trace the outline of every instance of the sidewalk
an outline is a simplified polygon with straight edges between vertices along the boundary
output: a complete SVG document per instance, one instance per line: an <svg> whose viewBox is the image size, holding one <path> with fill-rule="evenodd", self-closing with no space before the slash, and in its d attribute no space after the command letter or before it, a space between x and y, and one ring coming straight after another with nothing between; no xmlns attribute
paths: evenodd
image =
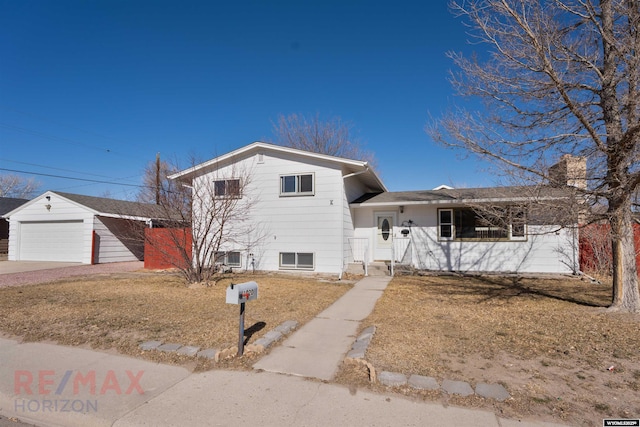
<svg viewBox="0 0 640 427"><path fill-rule="evenodd" d="M43 426L256 426L401 426L436 425L513 427L554 426L546 423L503 419L488 411L451 407L417 401L394 394L379 394L366 391L351 392L343 386L276 373L216 370L200 373L191 373L186 369L137 359L76 348L37 343L19 344L13 340L0 339L0 414Z"/></svg>
<svg viewBox="0 0 640 427"><path fill-rule="evenodd" d="M283 373L329 381L333 378L355 338L362 320L369 316L379 298L390 281L392 277L373 277L369 276L359 281L346 293L333 304L293 334L254 365L255 369L278 373Z"/></svg>

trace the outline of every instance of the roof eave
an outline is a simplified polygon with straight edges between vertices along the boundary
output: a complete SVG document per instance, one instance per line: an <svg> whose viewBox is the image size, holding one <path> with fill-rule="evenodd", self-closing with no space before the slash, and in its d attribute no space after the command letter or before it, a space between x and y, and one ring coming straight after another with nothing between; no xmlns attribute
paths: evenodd
<svg viewBox="0 0 640 427"><path fill-rule="evenodd" d="M350 207L356 208L377 207L386 207L420 205L454 205L458 204L467 205L493 203L508 203L529 202L533 198L523 197L518 198L489 198L467 199L434 200L424 201L404 201L382 202L373 202L351 203ZM547 196L545 197L538 197L534 200L544 201L565 199L567 197L553 196Z"/></svg>
<svg viewBox="0 0 640 427"><path fill-rule="evenodd" d="M221 163L245 153L257 149L261 149L290 154L295 154L307 157L336 163L362 167L368 167L368 162L354 160L296 149L258 141L251 144L247 145L223 155L168 176L168 178L173 180L182 178L189 175L194 174L201 170L205 169L217 163ZM378 176L372 171L377 181L381 182Z"/></svg>

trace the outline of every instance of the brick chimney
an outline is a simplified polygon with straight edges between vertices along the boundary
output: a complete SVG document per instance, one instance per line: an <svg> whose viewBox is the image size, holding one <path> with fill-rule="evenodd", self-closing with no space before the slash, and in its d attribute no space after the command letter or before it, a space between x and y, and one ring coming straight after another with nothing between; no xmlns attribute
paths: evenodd
<svg viewBox="0 0 640 427"><path fill-rule="evenodd" d="M586 158L584 157L574 156L570 154L565 154L560 158L559 162L549 168L549 179L552 186L560 187L563 186L572 186L581 189L587 189L586 166Z"/></svg>

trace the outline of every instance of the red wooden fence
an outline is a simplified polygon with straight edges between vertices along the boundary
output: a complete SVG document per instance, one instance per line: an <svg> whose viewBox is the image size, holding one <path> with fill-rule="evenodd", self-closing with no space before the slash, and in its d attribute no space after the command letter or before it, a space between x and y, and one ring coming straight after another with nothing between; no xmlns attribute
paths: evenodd
<svg viewBox="0 0 640 427"><path fill-rule="evenodd" d="M609 235L610 225L600 224L591 224L580 229L579 247L580 249L580 267L582 271L610 270L612 263L612 258L611 243ZM634 226L634 236L636 252L636 263L640 270L640 224L635 223Z"/></svg>
<svg viewBox="0 0 640 427"><path fill-rule="evenodd" d="M145 231L145 245L144 268L149 269L183 268L189 265L192 254L192 234L190 228L147 228Z"/></svg>

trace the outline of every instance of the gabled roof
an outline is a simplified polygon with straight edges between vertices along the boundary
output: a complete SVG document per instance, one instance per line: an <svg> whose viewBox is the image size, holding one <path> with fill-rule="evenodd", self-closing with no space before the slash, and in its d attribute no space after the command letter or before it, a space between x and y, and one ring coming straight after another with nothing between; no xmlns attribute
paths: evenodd
<svg viewBox="0 0 640 427"><path fill-rule="evenodd" d="M473 203L502 202L525 202L530 200L555 199L565 198L569 195L568 189L548 186L506 186L504 187L467 188L460 189L444 188L434 190L370 193L362 196L350 203L353 207L364 206L387 206L433 204Z"/></svg>
<svg viewBox="0 0 640 427"><path fill-rule="evenodd" d="M56 196L61 197L71 202L84 207L92 211L96 215L119 218L125 218L138 220L159 219L167 219L167 213L163 208L157 205L128 201L60 192L48 191L28 202L23 204L4 214L5 217L10 217L13 213L42 199L48 197L52 198Z"/></svg>
<svg viewBox="0 0 640 427"><path fill-rule="evenodd" d="M242 147L238 149L169 176L169 179L190 180L194 177L208 172L215 169L216 167L230 163L243 156L248 156L254 153L267 152L288 154L298 156L304 159L325 161L336 164L341 166L346 176L358 174L367 182L372 189L379 189L382 191L387 191L385 185L368 163L369 162L343 158L296 149L258 141Z"/></svg>
<svg viewBox="0 0 640 427"><path fill-rule="evenodd" d="M0 197L0 216L1 216L11 211L28 202L28 199L16 198Z"/></svg>
<svg viewBox="0 0 640 427"><path fill-rule="evenodd" d="M91 196L60 192L50 192L87 207L93 210L100 215L106 215L125 216L147 218L161 218L166 217L166 211L159 205L136 202Z"/></svg>

